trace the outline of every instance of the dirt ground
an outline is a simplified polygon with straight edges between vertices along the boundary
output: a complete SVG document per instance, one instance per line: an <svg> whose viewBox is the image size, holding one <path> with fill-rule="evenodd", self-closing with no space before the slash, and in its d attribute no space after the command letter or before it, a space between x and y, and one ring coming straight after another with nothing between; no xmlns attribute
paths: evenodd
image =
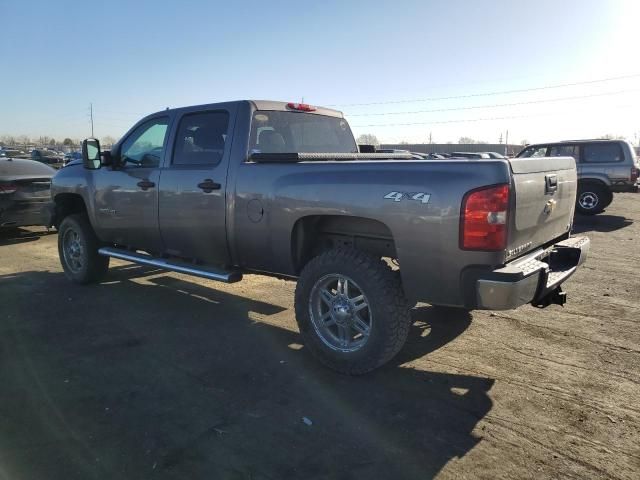
<svg viewBox="0 0 640 480"><path fill-rule="evenodd" d="M591 258L566 285L569 304L540 310L527 306L514 311L461 313L420 304L413 311L415 323L407 346L391 364L374 373L358 378L343 377L320 366L299 342L292 306L294 283L251 275L239 284L225 285L114 261L109 277L100 285L81 287L66 281L57 258L56 236L35 228L0 235L0 479L280 479L577 478L640 479L640 275L640 195L621 194L603 215L578 219L575 230L592 238Z"/></svg>

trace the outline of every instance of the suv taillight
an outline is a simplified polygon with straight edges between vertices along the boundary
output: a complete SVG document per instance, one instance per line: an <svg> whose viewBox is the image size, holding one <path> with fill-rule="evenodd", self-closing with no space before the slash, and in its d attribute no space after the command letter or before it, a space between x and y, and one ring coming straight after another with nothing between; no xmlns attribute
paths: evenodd
<svg viewBox="0 0 640 480"><path fill-rule="evenodd" d="M508 184L486 187L468 192L463 200L461 214L460 245L461 249L470 250L497 251L506 249L507 237L507 225L510 188Z"/></svg>
<svg viewBox="0 0 640 480"><path fill-rule="evenodd" d="M636 167L632 167L631 170L631 183L635 183L638 179L640 176L640 168Z"/></svg>
<svg viewBox="0 0 640 480"><path fill-rule="evenodd" d="M17 185L10 183L0 183L0 195L5 194L10 194L16 192L18 188Z"/></svg>

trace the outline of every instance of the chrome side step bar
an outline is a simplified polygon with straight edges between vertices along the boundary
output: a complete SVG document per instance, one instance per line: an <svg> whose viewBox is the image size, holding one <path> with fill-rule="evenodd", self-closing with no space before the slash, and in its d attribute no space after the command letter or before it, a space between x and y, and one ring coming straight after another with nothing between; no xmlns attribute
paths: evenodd
<svg viewBox="0 0 640 480"><path fill-rule="evenodd" d="M205 267L193 265L186 263L159 258L122 249L110 247L104 247L97 250L100 255L107 256L139 264L152 266L167 270L223 282L228 283L239 282L242 278L242 273L238 271L230 271L220 270L209 267Z"/></svg>

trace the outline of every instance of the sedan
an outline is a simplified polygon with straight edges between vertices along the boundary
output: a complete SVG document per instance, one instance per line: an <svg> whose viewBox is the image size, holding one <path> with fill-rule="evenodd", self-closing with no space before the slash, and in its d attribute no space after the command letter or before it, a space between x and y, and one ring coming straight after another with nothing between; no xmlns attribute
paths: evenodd
<svg viewBox="0 0 640 480"><path fill-rule="evenodd" d="M38 161L23 159L0 158L0 229L12 227L37 225L48 226L50 211L50 189L51 179L55 175L56 170Z"/></svg>

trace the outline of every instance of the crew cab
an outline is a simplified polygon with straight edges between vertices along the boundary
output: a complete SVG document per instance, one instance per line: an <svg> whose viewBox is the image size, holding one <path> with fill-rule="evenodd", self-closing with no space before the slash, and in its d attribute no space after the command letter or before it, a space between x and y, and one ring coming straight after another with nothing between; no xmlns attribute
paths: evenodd
<svg viewBox="0 0 640 480"><path fill-rule="evenodd" d="M570 157L555 158L420 160L410 154L360 153L347 121L339 111L303 104L266 101L237 101L166 110L144 117L109 151L101 152L97 139L83 141L83 163L73 163L58 172L52 182L53 213L51 223L59 228L59 254L65 274L77 284L98 281L107 271L111 257L225 282L237 282L248 272L297 280L294 311L306 347L329 367L347 374L362 374L383 365L402 348L410 328L410 307L419 302L473 309L512 309L528 303L541 307L566 301L560 286L585 261L590 243L586 237L570 237L577 185L575 161Z"/></svg>

